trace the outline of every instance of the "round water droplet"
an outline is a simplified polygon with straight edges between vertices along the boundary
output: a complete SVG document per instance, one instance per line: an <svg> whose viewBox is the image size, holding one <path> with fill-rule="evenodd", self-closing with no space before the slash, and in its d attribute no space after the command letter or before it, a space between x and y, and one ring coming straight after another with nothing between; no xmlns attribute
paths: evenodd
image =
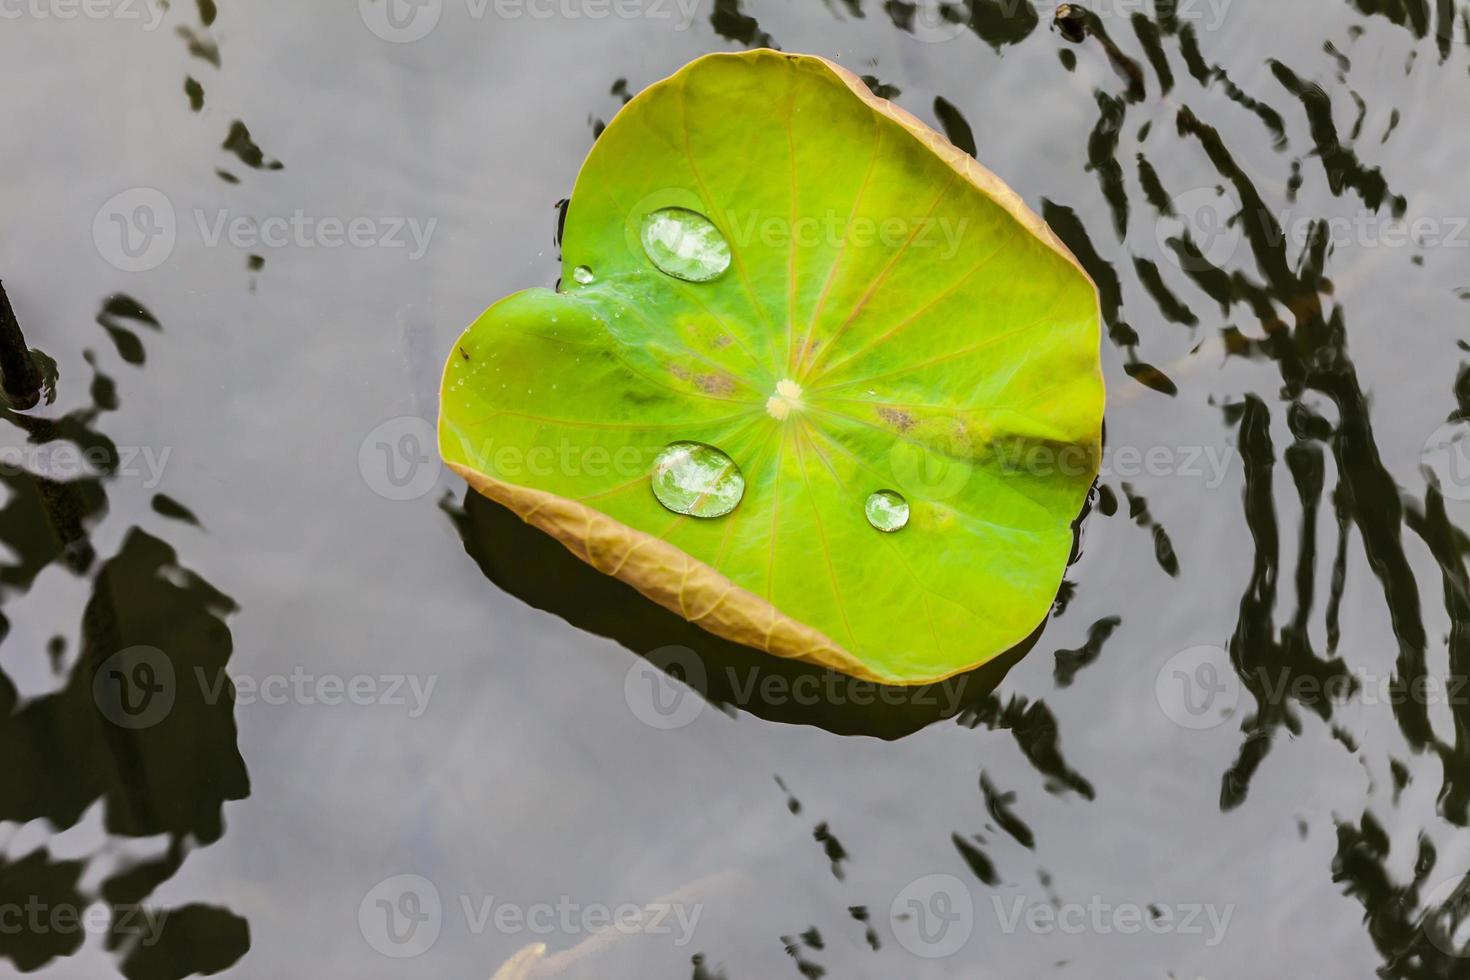
<svg viewBox="0 0 1470 980"><path fill-rule="evenodd" d="M910 512L909 504L901 494L891 490L880 490L871 494L865 503L865 514L871 526L880 531L887 533L899 531L908 523Z"/></svg>
<svg viewBox="0 0 1470 980"><path fill-rule="evenodd" d="M589 284L594 281L594 274L588 266L580 265L573 270L573 279L580 284Z"/></svg>
<svg viewBox="0 0 1470 980"><path fill-rule="evenodd" d="M703 282L717 277L728 268L731 258L728 242L712 222L702 214L685 208L670 207L657 210L644 216L641 222L641 239L644 250L651 262L663 272L676 278L694 282Z"/></svg>
<svg viewBox="0 0 1470 980"><path fill-rule="evenodd" d="M703 518L719 517L731 512L741 501L745 487L744 477L739 468L725 453L711 446L694 442L678 442L667 445L655 458L652 473L652 489L659 502L673 512Z"/></svg>

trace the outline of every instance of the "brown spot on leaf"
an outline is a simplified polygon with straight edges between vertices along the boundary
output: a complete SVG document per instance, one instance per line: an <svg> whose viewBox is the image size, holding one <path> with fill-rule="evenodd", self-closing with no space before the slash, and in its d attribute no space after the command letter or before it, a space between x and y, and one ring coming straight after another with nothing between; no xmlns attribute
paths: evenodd
<svg viewBox="0 0 1470 980"><path fill-rule="evenodd" d="M726 375L712 374L697 375L695 381L698 387L706 393L726 395L735 392L736 384L734 380Z"/></svg>
<svg viewBox="0 0 1470 980"><path fill-rule="evenodd" d="M882 420L902 432L906 432L914 426L915 422L912 416L906 412L885 406L877 408L877 413Z"/></svg>

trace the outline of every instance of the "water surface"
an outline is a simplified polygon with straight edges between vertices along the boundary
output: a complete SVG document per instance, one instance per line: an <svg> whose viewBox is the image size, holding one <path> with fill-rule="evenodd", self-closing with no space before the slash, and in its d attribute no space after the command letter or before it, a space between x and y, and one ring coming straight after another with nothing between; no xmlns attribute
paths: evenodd
<svg viewBox="0 0 1470 980"><path fill-rule="evenodd" d="M1053 29L1050 6L979 0L944 11L904 3L671 0L628 4L180 2L64 19L43 2L1 22L1 276L30 342L56 363L55 402L5 416L0 541L0 909L40 908L40 925L0 935L0 968L49 977L487 977L528 942L545 941L563 977L1449 977L1470 975L1450 911L1470 862L1470 691L1459 691L1470 656L1470 482L1452 421L1465 411L1470 207L1463 190L1470 60L1462 2L1106 3ZM933 704L871 705L877 693L721 646L593 573L436 467L432 437L440 365L455 335L495 297L557 279L557 211L594 136L629 96L701 53L767 44L830 56L979 156L1048 219L1100 284L1105 321L1108 462L1057 612L1007 675L931 691ZM653 902L681 912L639 935L594 937L598 913ZM100 908L90 932L51 913ZM778 698L752 694L748 681L770 675Z"/></svg>

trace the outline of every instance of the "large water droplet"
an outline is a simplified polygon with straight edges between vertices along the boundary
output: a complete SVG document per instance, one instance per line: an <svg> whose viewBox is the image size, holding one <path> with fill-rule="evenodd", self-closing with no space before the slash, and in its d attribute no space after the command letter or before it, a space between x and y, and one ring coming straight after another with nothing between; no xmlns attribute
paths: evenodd
<svg viewBox="0 0 1470 980"><path fill-rule="evenodd" d="M711 446L695 442L678 442L667 445L655 458L652 473L652 489L659 502L673 512L704 518L720 517L731 512L741 501L745 487L744 477L739 468L725 453Z"/></svg>
<svg viewBox="0 0 1470 980"><path fill-rule="evenodd" d="M910 512L909 504L901 494L891 490L880 490L871 494L865 503L865 514L871 526L880 531L887 533L899 531L908 523Z"/></svg>
<svg viewBox="0 0 1470 980"><path fill-rule="evenodd" d="M701 282L716 278L728 268L731 258L728 242L712 222L702 214L685 208L671 207L657 210L644 216L641 222L641 239L644 250L651 262L666 274L686 281Z"/></svg>
<svg viewBox="0 0 1470 980"><path fill-rule="evenodd" d="M573 271L572 277L578 284L589 284L593 282L595 277L591 269L585 265L578 265Z"/></svg>

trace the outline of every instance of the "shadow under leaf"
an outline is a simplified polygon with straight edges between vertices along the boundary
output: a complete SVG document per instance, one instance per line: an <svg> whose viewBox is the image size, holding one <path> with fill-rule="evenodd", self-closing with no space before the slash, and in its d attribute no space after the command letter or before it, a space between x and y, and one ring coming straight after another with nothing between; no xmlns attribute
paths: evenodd
<svg viewBox="0 0 1470 980"><path fill-rule="evenodd" d="M630 586L585 564L559 543L498 504L468 489L461 508L447 495L441 505L462 538L466 551L489 580L514 597L560 617L577 628L614 640L659 669L694 688L707 702L732 715L739 709L768 721L816 726L837 734L897 739L984 703L1009 670L1035 645L1041 626L1017 647L974 670L940 682L900 688L859 680L821 667L781 658L717 637L644 597Z"/></svg>

